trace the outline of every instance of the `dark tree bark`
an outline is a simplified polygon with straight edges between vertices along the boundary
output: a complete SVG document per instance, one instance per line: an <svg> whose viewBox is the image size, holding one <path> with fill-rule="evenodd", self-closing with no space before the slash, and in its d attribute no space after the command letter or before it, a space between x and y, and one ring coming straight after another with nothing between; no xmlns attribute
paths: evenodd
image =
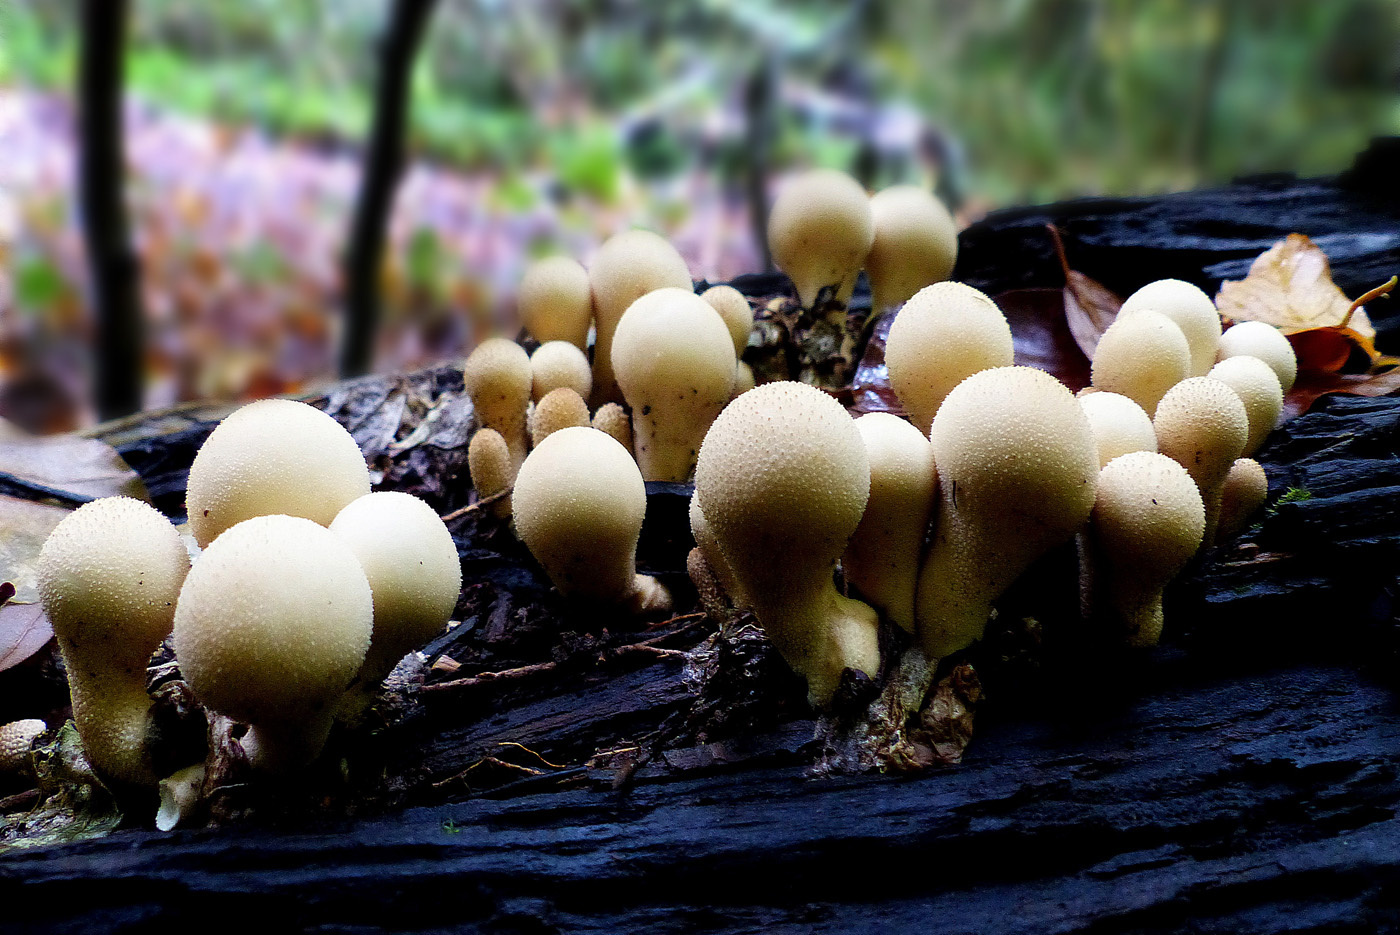
<svg viewBox="0 0 1400 935"><path fill-rule="evenodd" d="M143 321L140 302L140 268L131 244L124 198L124 145L122 111L123 53L128 4L125 0L83 0L81 7L81 47L78 67L79 141L78 176L79 202L91 279L92 299L96 313L95 394L99 418L108 419L136 412L141 406L143 375Z"/></svg>
<svg viewBox="0 0 1400 935"><path fill-rule="evenodd" d="M435 0L395 0L379 45L379 70L372 127L365 156L364 169L343 267L345 326L340 367L342 376L357 376L368 371L372 363L374 340L380 316L378 276L393 199L405 162L405 134L410 111L410 81L413 64Z"/></svg>

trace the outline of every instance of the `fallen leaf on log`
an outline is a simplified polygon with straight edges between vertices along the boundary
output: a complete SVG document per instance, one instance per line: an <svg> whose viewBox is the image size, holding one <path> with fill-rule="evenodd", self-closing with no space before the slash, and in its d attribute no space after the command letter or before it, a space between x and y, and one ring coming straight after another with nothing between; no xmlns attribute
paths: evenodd
<svg viewBox="0 0 1400 935"><path fill-rule="evenodd" d="M1063 290L1063 312L1069 330L1086 360L1092 360L1100 337L1116 319L1124 300L1096 280L1072 268L1069 264L1060 232L1053 223L1047 226L1053 241L1055 251L1065 277L1065 286Z"/></svg>
<svg viewBox="0 0 1400 935"><path fill-rule="evenodd" d="M1015 289L998 295L993 299L1006 317L1012 331L1015 365L1034 367L1050 373L1075 392L1090 384L1090 362L1070 329L1066 301L1068 290L1048 288Z"/></svg>
<svg viewBox="0 0 1400 935"><path fill-rule="evenodd" d="M150 497L142 480L110 445L95 439L71 435L36 437L18 433L0 433L0 474L13 483L28 486L42 496L45 487L58 492L56 499L68 499L71 505L77 500L123 495L150 502Z"/></svg>

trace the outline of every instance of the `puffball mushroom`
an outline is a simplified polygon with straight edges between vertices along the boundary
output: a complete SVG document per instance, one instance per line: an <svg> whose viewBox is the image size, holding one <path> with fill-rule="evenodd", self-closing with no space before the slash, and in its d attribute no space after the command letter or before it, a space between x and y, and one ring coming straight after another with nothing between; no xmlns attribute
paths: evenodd
<svg viewBox="0 0 1400 935"><path fill-rule="evenodd" d="M791 667L806 678L812 704L828 707L846 668L877 676L880 664L876 612L866 604L842 596L834 586L833 569L859 523L870 491L870 466L860 432L840 404L819 389L792 381L763 384L731 402L713 423L701 449L696 475L696 488L706 520L740 588L771 641Z"/></svg>
<svg viewBox="0 0 1400 935"><path fill-rule="evenodd" d="M917 630L925 653L936 659L966 647L982 636L994 600L1040 555L1072 537L1086 521L1093 505L1099 464L1093 433L1078 400L1060 383L1046 372L1024 367L985 370L967 378L949 393L931 427L930 440L940 479L932 542L918 581Z"/></svg>
<svg viewBox="0 0 1400 935"><path fill-rule="evenodd" d="M698 495L693 493L689 505L689 520L693 537L710 570L724 592L732 606L745 606L747 602L742 591L742 586L720 547L714 533L704 515L703 508Z"/></svg>
<svg viewBox="0 0 1400 935"><path fill-rule="evenodd" d="M1091 381L1094 387L1127 396L1151 416L1164 393L1192 374L1191 348L1180 328L1170 319L1155 310L1143 309L1131 315L1119 315L1100 338L1091 363Z"/></svg>
<svg viewBox="0 0 1400 935"><path fill-rule="evenodd" d="M608 604L622 604L639 613L669 608L671 596L653 578L635 573L635 553L646 508L645 484L634 460L616 440L594 428L570 427L551 434L529 456L517 476L513 496L516 531L563 595Z"/></svg>
<svg viewBox="0 0 1400 935"><path fill-rule="evenodd" d="M1268 483L1264 469L1255 459L1241 458L1235 461L1226 477L1222 490L1221 503L1217 533L1217 539L1229 539L1236 536L1248 527L1253 516L1267 499Z"/></svg>
<svg viewBox="0 0 1400 935"><path fill-rule="evenodd" d="M528 450L527 413L533 386L533 378L529 357L518 344L506 338L493 338L485 341L472 351L464 364L464 379L465 389L472 401L479 424L498 431L506 443L511 456L512 472L522 463Z"/></svg>
<svg viewBox="0 0 1400 935"><path fill-rule="evenodd" d="M592 418L591 426L603 432L619 442L629 454L633 455L633 438L631 418L623 407L616 403L607 403L597 409Z"/></svg>
<svg viewBox="0 0 1400 935"><path fill-rule="evenodd" d="M1156 646L1163 626L1162 593L1200 547L1205 526L1204 505L1195 483L1181 465L1165 455L1141 450L1123 455L1106 464L1098 475L1096 497L1086 536L1085 575L1093 616L1131 647Z"/></svg>
<svg viewBox="0 0 1400 935"><path fill-rule="evenodd" d="M189 471L186 498L190 529L199 545L205 547L227 528L252 517L277 513L303 517L326 526L347 503L370 492L370 478L364 458L354 438L329 415L305 403L281 399L265 399L243 406L222 421L197 452Z"/></svg>
<svg viewBox="0 0 1400 935"><path fill-rule="evenodd" d="M593 313L589 274L580 263L569 257L553 256L534 261L526 270L518 291L517 304L522 326L542 344L554 341L568 342L582 352L586 349L588 332Z"/></svg>
<svg viewBox="0 0 1400 935"><path fill-rule="evenodd" d="M1182 381L1163 397L1154 419L1159 451L1180 463L1196 483L1204 503L1206 522L1203 545L1213 544L1224 482L1235 460L1240 457L1249 436L1249 424L1245 408L1238 395L1225 383L1210 377L1196 377Z"/></svg>
<svg viewBox="0 0 1400 935"><path fill-rule="evenodd" d="M943 400L951 390L974 372L1011 365L1014 359L1013 337L1007 320L995 303L982 292L959 282L939 282L926 287L909 299L891 324L886 345L886 359L891 385L915 426L926 435Z"/></svg>
<svg viewBox="0 0 1400 935"><path fill-rule="evenodd" d="M362 566L349 545L328 529L296 516L270 515L247 520L222 533L200 556L181 590L174 620L174 647L187 683L205 707L251 725L241 744L255 768L282 773L304 766L318 756L331 729L335 707L360 670L371 640L374 612L371 589Z"/></svg>
<svg viewBox="0 0 1400 935"><path fill-rule="evenodd" d="M635 458L645 481L687 481L694 469L697 454L709 425L730 400L735 378L735 359L730 335L718 313L704 300L687 290L664 287L642 296L627 309L617 327L611 351L615 376L632 411Z"/></svg>
<svg viewBox="0 0 1400 935"><path fill-rule="evenodd" d="M509 448L500 433L491 428L482 428L473 434L468 446L468 468L473 487L480 499L486 499L508 490L514 481L515 472L512 466ZM499 519L508 519L512 513L511 497L507 495L492 504L491 511Z"/></svg>
<svg viewBox="0 0 1400 935"><path fill-rule="evenodd" d="M956 223L943 203L929 191L919 186L899 185L884 189L871 198L870 203L874 228L874 239L865 263L872 290L872 306L876 313L905 302L924 286L949 279L955 264L958 244Z"/></svg>
<svg viewBox="0 0 1400 935"><path fill-rule="evenodd" d="M173 524L147 503L124 497L108 497L85 504L58 523L42 547L38 563L38 582L43 608L52 626L67 670L75 724L90 762L107 775L129 785L154 785L158 780L151 763L147 743L151 700L146 691L146 665L171 628L178 596L189 567L189 557Z"/></svg>
<svg viewBox="0 0 1400 935"><path fill-rule="evenodd" d="M1151 419L1136 402L1120 394L1102 391L1078 397L1080 405L1088 418L1094 437L1101 467L1123 454L1140 451L1157 452L1157 442Z"/></svg>
<svg viewBox="0 0 1400 935"><path fill-rule="evenodd" d="M1145 285L1126 299L1119 312L1119 318L1145 310L1155 311L1170 319L1179 327L1189 346L1191 362L1190 376L1204 376L1214 364L1221 336L1221 319L1212 299L1195 285L1176 279L1163 279Z"/></svg>
<svg viewBox="0 0 1400 935"><path fill-rule="evenodd" d="M594 408L608 402L621 402L623 397L614 376L611 350L615 331L624 313L632 303L649 292L667 287L693 291L693 285L687 265L679 253L670 243L650 231L630 230L611 237L601 246L589 269L595 314L596 332L593 362L593 390L590 402Z"/></svg>
<svg viewBox="0 0 1400 935"><path fill-rule="evenodd" d="M869 197L859 183L846 173L829 169L815 169L789 180L780 190L770 212L767 233L769 248L775 264L792 279L803 307L811 310L823 289L831 288L835 302L843 306L849 301L857 276L869 253L874 239L874 226Z"/></svg>
<svg viewBox="0 0 1400 935"><path fill-rule="evenodd" d="M933 451L928 439L906 420L887 413L869 413L855 420L869 457L871 480L869 500L860 522L847 547L842 560L844 574L874 606L883 611L890 620L911 634L915 633L915 600L922 549L937 483Z"/></svg>
<svg viewBox="0 0 1400 935"><path fill-rule="evenodd" d="M736 358L740 356L747 345L754 321L754 313L747 299L736 289L727 285L717 285L706 290L699 295L718 312L729 331L733 343Z"/></svg>
<svg viewBox="0 0 1400 935"><path fill-rule="evenodd" d="M0 727L0 776L11 774L31 772L30 751L34 741L47 729L45 721L37 719L24 719L7 723Z"/></svg>
<svg viewBox="0 0 1400 935"><path fill-rule="evenodd" d="M442 631L456 604L461 588L461 569L457 549L445 524L423 500L403 492L375 492L352 502L339 513L329 528L353 553L368 580L373 602L373 627L371 643L357 679L367 687L379 684L401 659Z"/></svg>
<svg viewBox="0 0 1400 935"><path fill-rule="evenodd" d="M532 447L536 447L549 435L558 430L569 427L588 427L590 422L587 406L580 394L567 387L561 387L552 391L538 402L530 418L530 431Z"/></svg>
<svg viewBox="0 0 1400 935"><path fill-rule="evenodd" d="M549 341L539 346L530 357L532 381L532 399L537 403L550 392L561 387L573 389L580 397L587 399L591 391L592 383L591 369L586 356L579 348L566 341Z"/></svg>
<svg viewBox="0 0 1400 935"><path fill-rule="evenodd" d="M1249 432L1243 454L1251 455L1259 448L1277 425L1283 402L1283 392L1276 374L1266 363L1252 356L1235 356L1220 362L1209 371L1209 376L1227 384L1237 393L1244 405L1249 425Z"/></svg>
<svg viewBox="0 0 1400 935"><path fill-rule="evenodd" d="M1279 329L1265 322L1255 321L1244 321L1233 325L1222 334L1217 358L1223 360L1238 356L1252 356L1262 360L1273 369L1285 394L1291 390L1297 375L1297 359L1291 344Z"/></svg>

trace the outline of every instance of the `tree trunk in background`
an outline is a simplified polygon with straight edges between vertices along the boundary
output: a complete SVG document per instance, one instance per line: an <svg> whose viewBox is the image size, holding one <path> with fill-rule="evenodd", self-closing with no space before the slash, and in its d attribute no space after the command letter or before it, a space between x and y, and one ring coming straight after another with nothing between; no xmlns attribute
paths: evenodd
<svg viewBox="0 0 1400 935"><path fill-rule="evenodd" d="M91 295L96 314L95 391L98 417L109 420L141 409L143 374L142 356L143 335L138 262L131 245L124 198L124 148L122 103L124 42L128 3L124 0L83 0L81 7L81 48L78 66L79 147L78 168L79 205L91 279Z"/></svg>
<svg viewBox="0 0 1400 935"><path fill-rule="evenodd" d="M744 89L744 102L748 137L746 151L747 185L751 225L755 242L763 262L762 272L771 271L774 267L767 239L769 207L767 199L767 185L775 121L777 73L770 56L766 53L756 67Z"/></svg>
<svg viewBox="0 0 1400 935"><path fill-rule="evenodd" d="M358 376L370 370L380 309L378 277L392 202L405 160L404 139L410 108L410 83L412 66L435 0L395 0L378 49L380 62L373 121L367 146L363 174L343 269L345 320L340 367L342 376Z"/></svg>

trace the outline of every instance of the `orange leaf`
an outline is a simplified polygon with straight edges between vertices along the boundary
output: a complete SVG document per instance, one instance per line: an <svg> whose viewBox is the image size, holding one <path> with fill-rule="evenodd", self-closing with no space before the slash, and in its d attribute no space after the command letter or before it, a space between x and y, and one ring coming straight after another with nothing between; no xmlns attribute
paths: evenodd
<svg viewBox="0 0 1400 935"><path fill-rule="evenodd" d="M1294 232L1255 259L1245 280L1223 282L1215 302L1222 316L1233 321L1257 320L1271 324L1288 334L1305 330L1349 325L1359 335L1374 341L1375 331L1362 309L1352 310L1353 303L1333 282L1326 254L1306 236Z"/></svg>
<svg viewBox="0 0 1400 935"><path fill-rule="evenodd" d="M1280 422L1287 421L1309 410L1316 400L1327 394L1338 393L1371 397L1387 395L1400 389L1400 366L1380 373L1360 374L1343 374L1332 372L1300 372L1294 386L1286 396Z"/></svg>

